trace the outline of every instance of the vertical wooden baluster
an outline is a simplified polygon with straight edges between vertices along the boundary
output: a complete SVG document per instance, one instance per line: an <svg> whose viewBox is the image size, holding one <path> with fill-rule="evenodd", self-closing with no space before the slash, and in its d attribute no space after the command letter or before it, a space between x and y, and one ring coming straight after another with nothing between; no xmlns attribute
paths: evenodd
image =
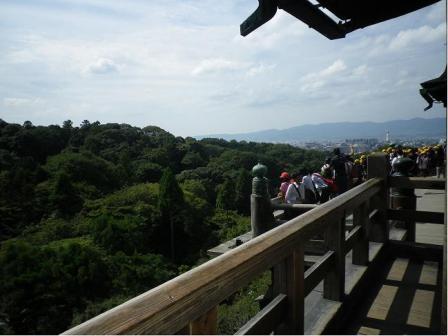
<svg viewBox="0 0 448 336"><path fill-rule="evenodd" d="M367 157L368 179L377 177L383 179L382 188L378 195L374 196L371 203L372 208L378 209L378 213L372 221L372 223L369 234L369 240L377 242L386 242L389 237L389 227L386 213L389 203L389 189L388 185L389 165L386 155L381 153L375 153Z"/></svg>
<svg viewBox="0 0 448 336"><path fill-rule="evenodd" d="M356 265L360 265L364 266L368 264L369 258L369 243L367 235L367 227L369 220L369 216L368 212L369 206L369 202L367 201L363 203L358 207L354 210L353 217L353 224L354 228L357 226L361 226L361 234L359 239L354 245L352 255L352 263Z"/></svg>
<svg viewBox="0 0 448 336"><path fill-rule="evenodd" d="M344 296L345 276L345 255L344 251L345 233L345 211L341 216L339 220L329 225L324 235L324 242L327 248L335 252L335 260L334 264L324 278L324 298L337 301L342 301Z"/></svg>
<svg viewBox="0 0 448 336"><path fill-rule="evenodd" d="M273 287L274 297L280 293L287 295L287 312L284 323L280 327L275 330L275 334L304 334L304 246L302 241L299 246L295 247L291 255L286 258L282 263L274 267L273 272Z"/></svg>
<svg viewBox="0 0 448 336"><path fill-rule="evenodd" d="M213 335L217 334L217 314L218 310L216 306L199 318L194 321L190 322L190 335Z"/></svg>
<svg viewBox="0 0 448 336"><path fill-rule="evenodd" d="M286 259L287 271L287 285L288 307L287 323L289 326L292 334L304 334L304 245L302 241L301 246L296 247L291 255Z"/></svg>

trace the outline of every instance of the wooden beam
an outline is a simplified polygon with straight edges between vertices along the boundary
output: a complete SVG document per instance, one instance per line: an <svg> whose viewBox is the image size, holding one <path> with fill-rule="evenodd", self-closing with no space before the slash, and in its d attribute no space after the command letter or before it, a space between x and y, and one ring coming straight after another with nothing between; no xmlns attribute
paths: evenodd
<svg viewBox="0 0 448 336"><path fill-rule="evenodd" d="M445 214L440 212L418 211L403 209L398 210L396 209L388 209L387 212L388 219L404 221L410 220L421 223L444 224L444 218Z"/></svg>
<svg viewBox="0 0 448 336"><path fill-rule="evenodd" d="M446 179L435 178L419 177L405 177L389 176L389 187L395 188L412 189L427 189L446 190Z"/></svg>
<svg viewBox="0 0 448 336"><path fill-rule="evenodd" d="M401 241L391 240L389 243L388 248L391 254L397 257L408 258L413 258L417 260L422 260L435 261L442 262L443 258L443 245L438 245L422 243L418 243L406 241Z"/></svg>
<svg viewBox="0 0 448 336"><path fill-rule="evenodd" d="M325 275L324 280L324 291L323 296L327 299L337 301L342 301L344 297L345 275L345 252L344 248L345 242L345 212L340 217L335 219L337 221L328 226L325 232L324 237L325 244L328 249L334 251L334 262Z"/></svg>
<svg viewBox="0 0 448 336"><path fill-rule="evenodd" d="M287 308L287 296L284 294L279 294L265 307L260 311L241 328L234 334L239 335L265 335L269 334L283 321L286 314Z"/></svg>
<svg viewBox="0 0 448 336"><path fill-rule="evenodd" d="M344 253L346 254L352 250L354 246L362 236L362 227L360 226L355 226L355 227L348 235L345 239L344 249Z"/></svg>
<svg viewBox="0 0 448 336"><path fill-rule="evenodd" d="M305 212L309 210L313 209L320 205L316 204L291 204L283 203L280 203L276 204L271 204L273 210L288 210L292 211Z"/></svg>
<svg viewBox="0 0 448 336"><path fill-rule="evenodd" d="M367 201L354 210L354 226L359 228L359 234L358 239L354 242L353 246L352 263L355 265L359 265L364 266L368 264L369 250L368 231L368 227L370 220L368 212L369 206L369 202ZM345 243L348 244L348 242Z"/></svg>
<svg viewBox="0 0 448 336"><path fill-rule="evenodd" d="M322 257L312 266L305 272L305 288L304 295L306 296L323 280L326 273L335 259L334 251L329 251Z"/></svg>

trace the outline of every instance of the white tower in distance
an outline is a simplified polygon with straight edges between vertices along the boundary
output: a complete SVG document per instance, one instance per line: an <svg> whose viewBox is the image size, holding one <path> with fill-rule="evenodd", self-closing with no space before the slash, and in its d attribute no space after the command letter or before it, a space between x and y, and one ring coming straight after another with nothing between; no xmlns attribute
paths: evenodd
<svg viewBox="0 0 448 336"><path fill-rule="evenodd" d="M390 143L390 136L389 131L386 131L386 140L385 138L386 143Z"/></svg>

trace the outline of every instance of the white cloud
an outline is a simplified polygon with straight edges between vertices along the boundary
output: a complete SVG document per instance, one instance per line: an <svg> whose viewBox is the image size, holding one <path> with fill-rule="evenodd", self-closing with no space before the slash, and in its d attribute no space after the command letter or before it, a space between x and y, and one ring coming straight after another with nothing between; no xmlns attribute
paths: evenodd
<svg viewBox="0 0 448 336"><path fill-rule="evenodd" d="M12 108L29 107L34 105L41 104L45 101L44 100L40 98L23 98L11 97L7 97L3 99L3 105L7 107Z"/></svg>
<svg viewBox="0 0 448 336"><path fill-rule="evenodd" d="M325 77L333 75L342 71L346 69L347 68L345 64L342 60L338 59L332 64L331 65L320 72L319 72L318 76L321 77Z"/></svg>
<svg viewBox="0 0 448 336"><path fill-rule="evenodd" d="M420 27L416 29L410 29L399 32L390 42L388 47L392 50L399 50L407 47L411 45L421 44L433 42L438 40L443 41L446 37L446 24L443 23L434 28L426 25Z"/></svg>
<svg viewBox="0 0 448 336"><path fill-rule="evenodd" d="M342 72L347 69L347 67L343 60L339 59L334 61L331 65L318 72L310 73L306 75L302 78L302 82L304 83L301 87L301 91L313 91L317 89L321 88L326 85L330 78Z"/></svg>
<svg viewBox="0 0 448 336"><path fill-rule="evenodd" d="M111 73L118 72L118 67L116 63L113 60L105 58L100 58L95 61L95 62L91 64L86 68L86 72L88 73L95 74L107 74Z"/></svg>
<svg viewBox="0 0 448 336"><path fill-rule="evenodd" d="M247 76L250 77L258 75L271 71L276 68L276 64L272 64L266 65L262 63L259 64L259 65L249 68L247 72L246 73Z"/></svg>
<svg viewBox="0 0 448 336"><path fill-rule="evenodd" d="M251 65L246 63L237 61L233 61L221 58L217 58L213 59L206 59L202 61L190 72L194 75L199 75L207 73L214 73L226 71L233 71L242 69L246 68Z"/></svg>
<svg viewBox="0 0 448 336"><path fill-rule="evenodd" d="M352 75L360 77L365 75L368 71L368 69L367 65L364 64L357 67L352 71Z"/></svg>

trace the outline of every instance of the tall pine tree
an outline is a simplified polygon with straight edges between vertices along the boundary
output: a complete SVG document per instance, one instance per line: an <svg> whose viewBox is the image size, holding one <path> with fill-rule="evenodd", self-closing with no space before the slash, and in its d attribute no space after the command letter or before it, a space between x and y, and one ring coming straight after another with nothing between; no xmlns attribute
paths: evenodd
<svg viewBox="0 0 448 336"><path fill-rule="evenodd" d="M252 180L251 175L248 170L244 169L240 169L236 180L235 191L235 206L237 211L241 214L246 215L250 215L250 198L252 186Z"/></svg>
<svg viewBox="0 0 448 336"><path fill-rule="evenodd" d="M235 210L235 186L234 182L230 179L226 179L223 184L219 185L218 190L216 203L216 207L219 209L228 210Z"/></svg>
<svg viewBox="0 0 448 336"><path fill-rule="evenodd" d="M183 192L176 180L171 168L166 168L163 173L159 183L160 187L159 194L158 206L161 216L161 237L164 241L167 237L169 242L171 259L175 261L176 257L175 249L176 243L176 236L183 236L183 228L181 216L184 206L184 197Z"/></svg>

